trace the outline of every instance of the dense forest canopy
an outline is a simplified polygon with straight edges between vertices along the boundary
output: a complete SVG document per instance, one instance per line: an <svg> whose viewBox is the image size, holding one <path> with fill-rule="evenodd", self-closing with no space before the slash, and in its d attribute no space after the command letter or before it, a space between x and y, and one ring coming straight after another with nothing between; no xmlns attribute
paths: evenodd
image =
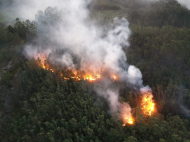
<svg viewBox="0 0 190 142"><path fill-rule="evenodd" d="M30 44L35 45L41 44L48 45L54 45L48 38L48 36L41 36L50 34L49 27L58 23L62 20L59 16L60 13L53 7L49 7L44 10L36 13L35 21L31 20L26 20L18 17L14 20L6 12L12 8L11 6L16 4L12 1L6 1L1 0L0 21L0 141L4 142L15 141L41 141L88 142L97 142L101 141L110 142L122 141L131 142L153 142L157 141L162 142L189 142L190 138L190 42L190 10L174 0L162 0L155 2L143 2L139 0L100 0L94 1L87 6L90 13L90 19L99 27L105 27L105 32L107 27L111 27L115 17L125 17L129 22L130 33L129 42L130 46L125 45L124 52L127 57L127 62L139 68L142 73L144 84L148 84L152 90L153 98L155 105L155 112L151 116L143 114L141 108L140 104L142 97L138 87L129 85L121 80L106 79L110 82L109 87L112 89L118 89L120 103L128 103L131 107L131 114L134 120L134 124L122 126L124 121L119 117L121 112L119 110L113 114L110 109L110 103L109 99L100 94L93 88L101 88L103 91L104 80L96 81L90 81L83 79L79 81L70 77L75 73L59 64L55 64L56 71L47 70L47 64L45 69L39 66L40 59L27 59L24 52L26 45ZM76 65L81 59L72 52L73 60ZM59 48L50 56L59 55L63 52ZM61 77L60 73L69 78L68 80ZM102 73L104 77L109 76L107 73ZM103 33L102 37L106 37ZM58 47L63 45L55 45Z"/></svg>

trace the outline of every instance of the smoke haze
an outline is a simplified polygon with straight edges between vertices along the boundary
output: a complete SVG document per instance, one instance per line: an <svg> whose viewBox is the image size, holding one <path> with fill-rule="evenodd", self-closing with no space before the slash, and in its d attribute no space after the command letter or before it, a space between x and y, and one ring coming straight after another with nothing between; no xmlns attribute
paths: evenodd
<svg viewBox="0 0 190 142"><path fill-rule="evenodd" d="M9 17L12 21L12 19L16 19L18 17L22 19L26 19L35 20L35 14L40 10L44 11L47 7L51 6L52 7L56 7L60 8L65 6L70 2L66 2L61 0L47 0L49 1L44 0L38 1L40 0L31 0L33 1L27 0L0 0L0 8L4 10L4 14L7 18ZM181 4L181 6L185 7L190 10L190 0L176 0L177 2ZM166 2L169 0L137 0L134 2L146 3L144 4L152 3L160 1L164 1ZM132 3L130 2L134 0L125 0L124 3ZM88 4L92 1L90 0L86 0L86 2L84 3ZM77 6L77 2L76 1L73 5ZM64 4L67 3L66 5Z"/></svg>
<svg viewBox="0 0 190 142"><path fill-rule="evenodd" d="M188 9L189 11L190 9L190 0L176 0L180 5ZM141 2L151 2L152 3L153 2L164 1L162 0L138 0ZM166 2L168 1L166 0L165 0Z"/></svg>
<svg viewBox="0 0 190 142"><path fill-rule="evenodd" d="M176 0L182 5L180 6L186 7L189 11L190 9L190 0Z"/></svg>

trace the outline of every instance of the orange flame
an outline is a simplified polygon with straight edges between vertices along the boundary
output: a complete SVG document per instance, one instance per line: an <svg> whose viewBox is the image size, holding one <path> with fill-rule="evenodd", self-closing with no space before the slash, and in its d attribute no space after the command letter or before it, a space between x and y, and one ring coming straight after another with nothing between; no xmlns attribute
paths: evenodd
<svg viewBox="0 0 190 142"><path fill-rule="evenodd" d="M155 109L155 103L153 101L153 96L151 92L144 92L142 98L141 107L143 114L151 116Z"/></svg>
<svg viewBox="0 0 190 142"><path fill-rule="evenodd" d="M91 82L96 81L100 79L105 76L105 72L103 76L102 71L89 71L89 69L88 69L84 72L85 71L71 70L73 71L69 70L68 69L69 73L66 73L66 74L60 71L60 75L62 79L67 80L74 79L75 81L86 80ZM155 104L153 101L153 96L151 92L147 91L145 92L141 92L142 94L141 109L143 113L143 114L151 116L155 109ZM130 125L134 125L135 120L134 119L131 113L131 109L129 105L126 103L122 104L121 105L121 119L122 119L124 123L123 126ZM36 63L42 68L45 70L50 70L48 71L55 72L56 70L55 68L54 70L50 64L49 64L45 55L39 54L38 54L35 59L39 62ZM118 80L118 76L115 75L115 73L108 75L110 79L112 79L113 82L117 80Z"/></svg>
<svg viewBox="0 0 190 142"><path fill-rule="evenodd" d="M124 124L121 126L126 126L126 124L133 125L134 124L134 120L132 116L128 117L130 118L125 118Z"/></svg>
<svg viewBox="0 0 190 142"><path fill-rule="evenodd" d="M92 81L96 81L100 79L101 79L101 72L99 71L88 71L88 69L84 72L74 70L70 71L73 72L66 75L62 75L64 74L60 72L60 76L65 80L75 79L75 81L86 80L92 82ZM42 54L38 54L35 59L39 62L36 63L41 67L46 70L48 70L52 72L55 72L55 68L54 70L49 63L48 64L46 56ZM117 80L117 76L113 75L110 76L110 77L113 81Z"/></svg>
<svg viewBox="0 0 190 142"><path fill-rule="evenodd" d="M116 75L113 75L112 77L113 83L116 79L117 81L117 79Z"/></svg>
<svg viewBox="0 0 190 142"><path fill-rule="evenodd" d="M124 103L120 105L121 119L123 120L124 124L121 126L126 126L128 124L129 125L133 125L134 123L134 118L132 116L131 112L131 108L128 103Z"/></svg>

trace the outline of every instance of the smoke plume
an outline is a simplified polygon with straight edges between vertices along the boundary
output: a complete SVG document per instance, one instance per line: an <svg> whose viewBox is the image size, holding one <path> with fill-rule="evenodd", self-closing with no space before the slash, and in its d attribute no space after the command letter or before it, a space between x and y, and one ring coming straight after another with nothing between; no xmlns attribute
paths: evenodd
<svg viewBox="0 0 190 142"><path fill-rule="evenodd" d="M24 55L29 59L36 59L42 54L47 58L51 58L52 65L53 64L72 69L88 70L92 71L102 70L102 69L109 73L113 73L117 75L119 79L126 82L126 84L140 88L144 87L143 86L142 75L139 69L134 66L127 64L127 58L125 53L122 49L129 47L129 38L131 34L129 27L129 22L124 18L119 19L117 17L113 19L113 23L105 28L100 26L96 25L94 21L89 18L89 12L87 7L91 1L77 0L64 1L58 0L50 0L47 2L44 0L39 1L35 0L33 1L25 2L21 4L22 10L19 14L23 17L29 18L32 20L35 15L36 24L38 33L38 37L35 41L35 44L26 45L24 51ZM119 93L118 88L114 88L109 84L111 84L110 80L105 80L102 84L101 88L94 87L98 94L104 97L109 101L110 107L110 111L112 114L118 110L121 105L119 102ZM131 106L124 104L126 108L121 110L123 110L130 114Z"/></svg>

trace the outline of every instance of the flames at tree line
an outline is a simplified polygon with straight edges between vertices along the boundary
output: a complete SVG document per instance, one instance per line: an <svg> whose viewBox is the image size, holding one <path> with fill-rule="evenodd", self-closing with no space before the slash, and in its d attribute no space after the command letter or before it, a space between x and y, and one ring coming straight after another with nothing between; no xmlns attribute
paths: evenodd
<svg viewBox="0 0 190 142"><path fill-rule="evenodd" d="M45 70L51 71L52 73L56 73L55 72L60 74L60 78L64 80L68 80L73 79L76 81L78 81L85 80L90 82L94 82L107 78L111 79L114 83L115 82L119 81L119 77L114 73L110 74L107 75L107 74L106 70L103 69L99 71L91 71L88 69L81 71L82 70L70 69L65 69L68 71L66 72L63 70L61 71L54 66L49 63L47 58L46 56L42 54L37 54L35 60L37 61L37 65L44 69ZM140 93L142 94L140 104L138 104L140 107L142 115L143 114L146 116L150 116L155 113L155 104L153 100L153 96L151 92L152 91L141 91ZM124 126L129 125L133 125L135 124L135 120L132 115L130 115L126 112L122 110L126 109L124 108L120 110L122 120L124 124L122 125Z"/></svg>

